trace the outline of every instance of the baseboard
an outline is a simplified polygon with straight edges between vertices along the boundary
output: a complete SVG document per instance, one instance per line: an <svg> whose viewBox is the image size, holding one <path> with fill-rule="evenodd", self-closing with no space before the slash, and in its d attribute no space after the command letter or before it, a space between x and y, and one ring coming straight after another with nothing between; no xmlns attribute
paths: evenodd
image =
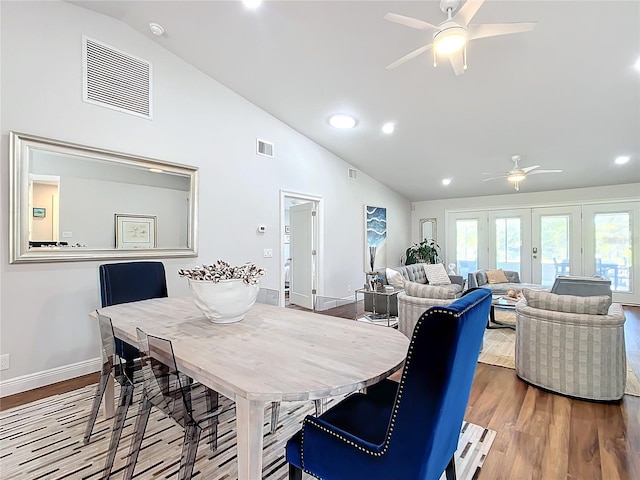
<svg viewBox="0 0 640 480"><path fill-rule="evenodd" d="M0 381L0 397L8 396L49 385L99 371L100 371L102 363L100 358L96 357L88 360L35 373Z"/></svg>

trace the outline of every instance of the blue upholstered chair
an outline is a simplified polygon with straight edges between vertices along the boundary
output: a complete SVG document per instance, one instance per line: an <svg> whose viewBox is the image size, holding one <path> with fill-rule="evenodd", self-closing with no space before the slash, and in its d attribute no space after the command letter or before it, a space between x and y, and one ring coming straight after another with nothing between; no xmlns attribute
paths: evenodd
<svg viewBox="0 0 640 480"><path fill-rule="evenodd" d="M167 297L166 279L164 266L161 262L146 261L142 262L128 262L99 265L99 275L102 307L107 307L113 305L156 298ZM106 363L102 368L101 377L96 392L96 398L89 419L84 439L85 444L89 442L98 412L102 397L106 387L107 380L111 372L105 368ZM115 337L115 349L120 358L126 360L127 375L133 379L133 361L139 357L138 347L125 342Z"/></svg>
<svg viewBox="0 0 640 480"><path fill-rule="evenodd" d="M491 303L491 293L486 289L474 289L446 307L433 307L424 312L414 329L400 384L387 380L369 388L366 394L358 393L349 396L319 417L307 416L300 431L287 442L286 449L290 480L302 479L302 470L325 480L404 479L437 480L445 470L448 480L455 479L454 453L456 449Z"/></svg>

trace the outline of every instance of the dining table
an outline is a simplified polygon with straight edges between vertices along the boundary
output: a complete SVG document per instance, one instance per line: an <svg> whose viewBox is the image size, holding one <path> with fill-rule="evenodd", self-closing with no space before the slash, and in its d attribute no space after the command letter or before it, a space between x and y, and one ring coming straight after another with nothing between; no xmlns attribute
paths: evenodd
<svg viewBox="0 0 640 480"><path fill-rule="evenodd" d="M193 379L235 401L237 445L238 480L254 480L262 478L263 437L265 406L272 402L319 400L363 389L382 380L401 368L406 357L409 339L395 329L306 311L263 304L254 304L241 322L217 324L207 319L190 297L166 297L115 305L99 309L99 313L112 319L115 337L137 346L137 327L148 334L171 340L178 369ZM108 415L113 413L114 387L111 380L105 395L105 410ZM96 313L92 312L89 317L96 320Z"/></svg>

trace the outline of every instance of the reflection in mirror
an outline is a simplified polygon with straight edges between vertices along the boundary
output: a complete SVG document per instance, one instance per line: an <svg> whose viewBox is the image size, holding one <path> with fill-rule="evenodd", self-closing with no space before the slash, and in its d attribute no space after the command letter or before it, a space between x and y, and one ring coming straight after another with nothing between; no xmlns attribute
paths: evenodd
<svg viewBox="0 0 640 480"><path fill-rule="evenodd" d="M435 218L426 218L420 219L419 228L420 233L421 231L421 236L420 241L425 240L433 239L437 244L437 223Z"/></svg>
<svg viewBox="0 0 640 480"><path fill-rule="evenodd" d="M10 263L145 257L196 256L197 214L197 168L11 132L10 136L11 168ZM122 223L124 217L128 223Z"/></svg>

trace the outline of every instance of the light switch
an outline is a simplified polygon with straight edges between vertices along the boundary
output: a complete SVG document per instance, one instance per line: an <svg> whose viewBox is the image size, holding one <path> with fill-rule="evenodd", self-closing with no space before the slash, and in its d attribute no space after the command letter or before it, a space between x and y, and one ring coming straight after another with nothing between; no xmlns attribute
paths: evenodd
<svg viewBox="0 0 640 480"><path fill-rule="evenodd" d="M273 257L273 253L272 249L264 249L264 258L271 258Z"/></svg>
<svg viewBox="0 0 640 480"><path fill-rule="evenodd" d="M72 236L72 232L62 232L62 237L65 238L71 238Z"/></svg>

